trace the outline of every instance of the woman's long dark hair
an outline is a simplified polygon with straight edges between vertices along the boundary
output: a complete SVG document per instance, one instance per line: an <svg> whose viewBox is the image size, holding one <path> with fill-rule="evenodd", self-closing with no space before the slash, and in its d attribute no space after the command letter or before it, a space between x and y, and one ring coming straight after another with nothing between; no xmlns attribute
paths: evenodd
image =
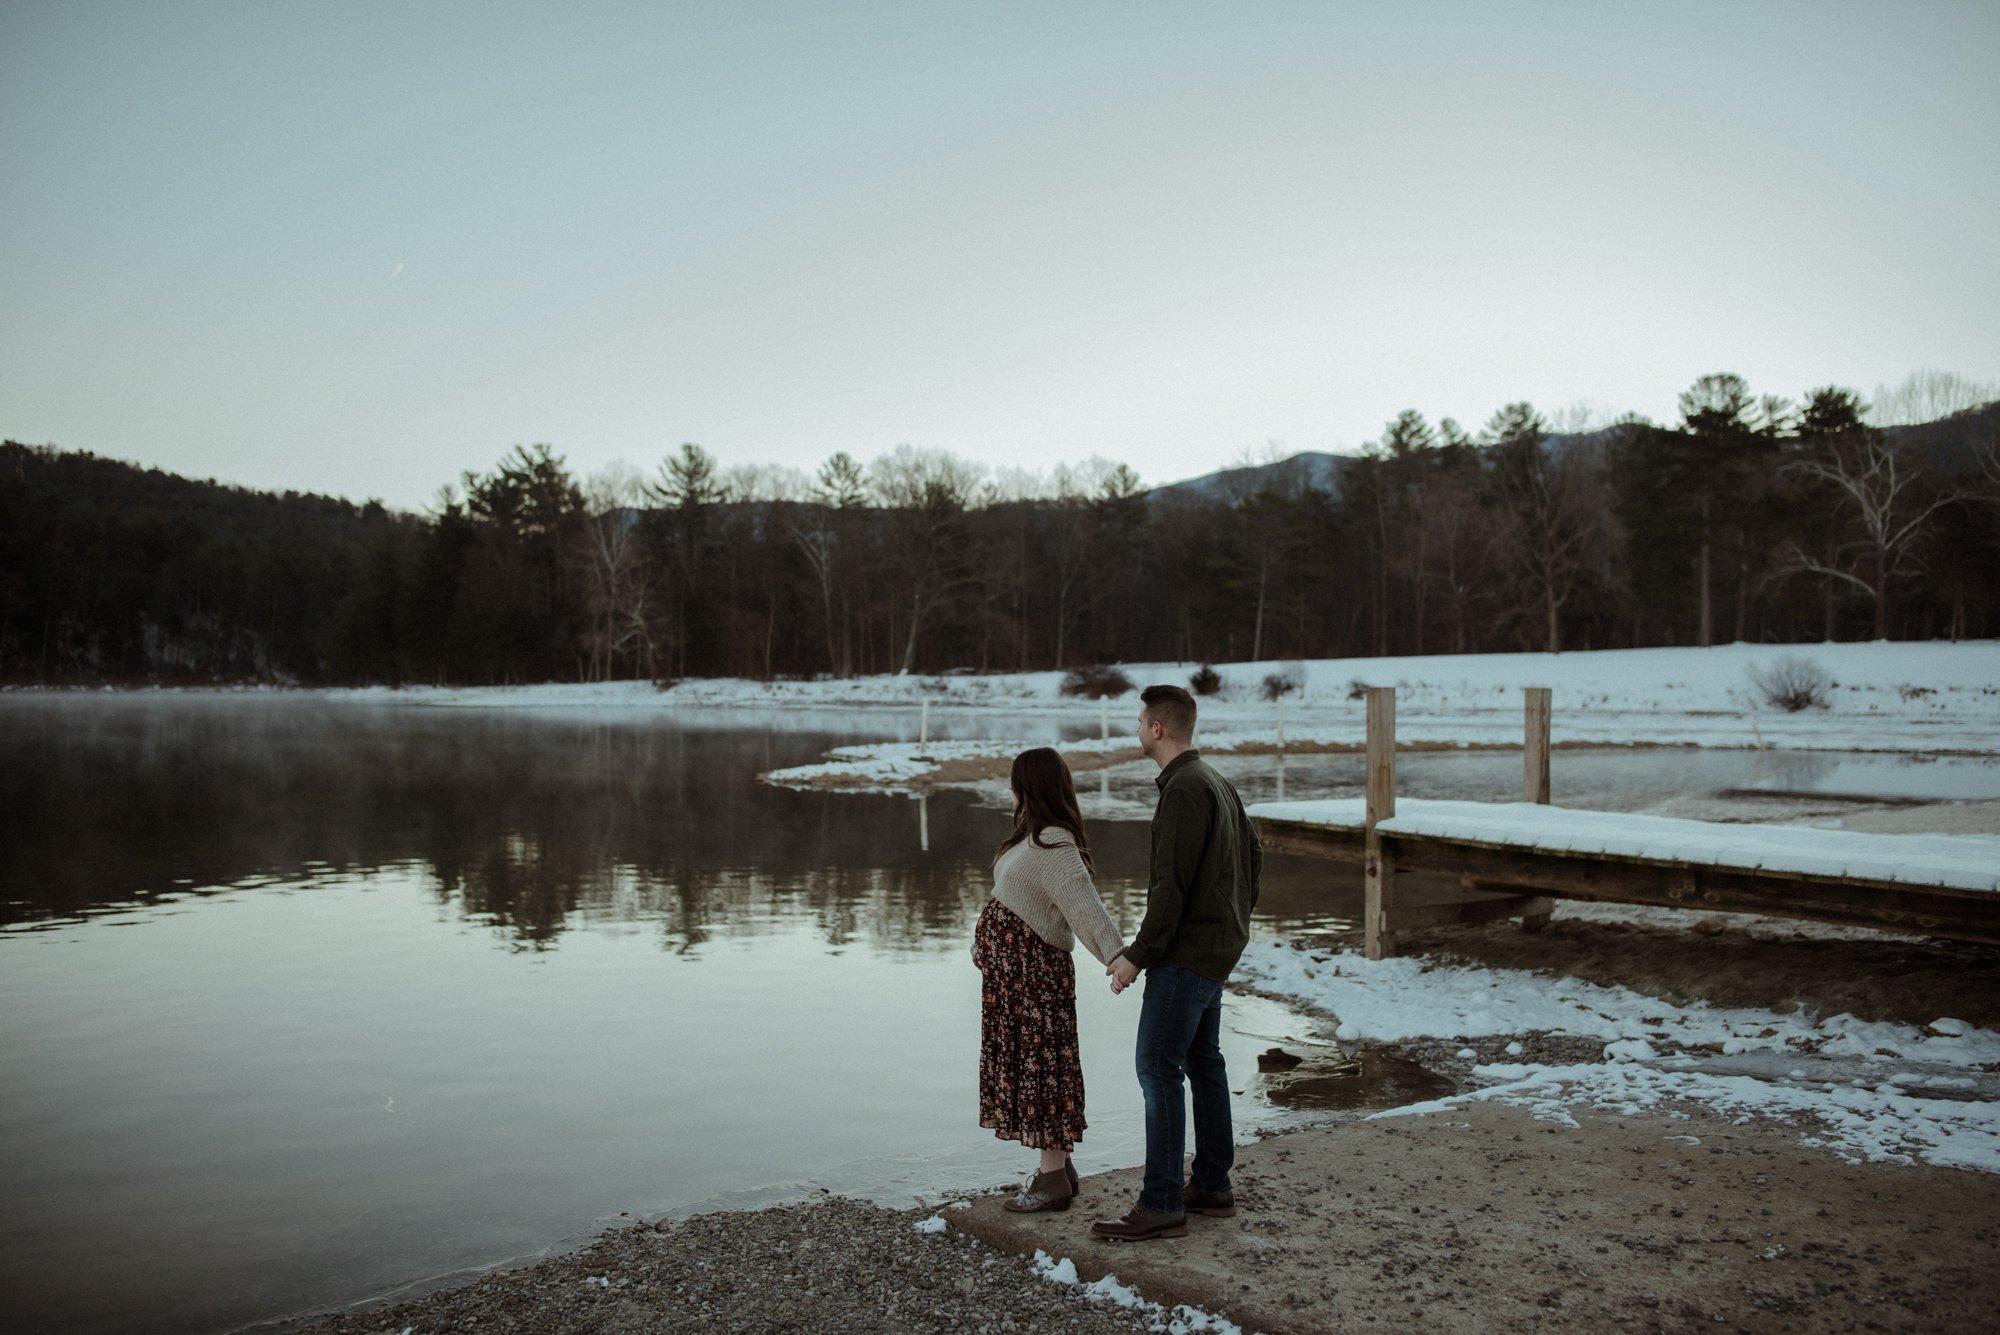
<svg viewBox="0 0 2000 1335"><path fill-rule="evenodd" d="M1088 871L1095 872L1069 766L1058 751L1044 746L1022 752L1013 761L1010 781L1014 796L1013 831L997 848L995 859L1027 838L1038 847L1053 847L1040 839L1043 830L1051 825L1069 831Z"/></svg>

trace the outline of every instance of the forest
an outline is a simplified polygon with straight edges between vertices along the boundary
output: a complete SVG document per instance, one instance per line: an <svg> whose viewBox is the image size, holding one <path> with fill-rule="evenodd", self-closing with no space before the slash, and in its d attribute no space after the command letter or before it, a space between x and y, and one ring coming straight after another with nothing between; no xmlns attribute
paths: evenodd
<svg viewBox="0 0 2000 1335"><path fill-rule="evenodd" d="M463 684L1071 668L1124 661L1210 661L1856 639L2000 637L2000 402L1959 378L1923 372L1873 401L1831 385L1797 401L1757 395L1735 374L1704 375L1681 394L1674 424L1505 405L1475 433L1408 409L1361 453L1252 461L1189 483L1148 488L1130 466L1093 458L1042 476L986 468L941 450L899 446L867 464L837 452L812 473L728 465L697 444L679 445L648 474L626 465L578 478L549 445L515 446L487 472L464 474L420 514L297 492L277 494L194 480L49 445L0 444L0 681L16 684L178 683Z"/></svg>

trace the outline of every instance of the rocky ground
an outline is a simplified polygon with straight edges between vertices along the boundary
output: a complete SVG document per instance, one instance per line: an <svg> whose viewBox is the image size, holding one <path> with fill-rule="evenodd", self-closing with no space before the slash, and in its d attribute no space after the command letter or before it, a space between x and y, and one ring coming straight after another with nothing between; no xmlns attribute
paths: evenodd
<svg viewBox="0 0 2000 1335"><path fill-rule="evenodd" d="M348 1314L302 1328L316 1335L435 1335L439 1332L481 1332L487 1335L636 1335L640 1332L1073 1332L1077 1335L1120 1335L1149 1327L1126 1310L1088 1301L1076 1288L1053 1284L1035 1275L1024 1258L993 1248L957 1228L926 1234L914 1226L931 1211L885 1209L837 1197L787 1207L703 1215L669 1226L642 1225L610 1231L584 1249L384 1309Z"/></svg>

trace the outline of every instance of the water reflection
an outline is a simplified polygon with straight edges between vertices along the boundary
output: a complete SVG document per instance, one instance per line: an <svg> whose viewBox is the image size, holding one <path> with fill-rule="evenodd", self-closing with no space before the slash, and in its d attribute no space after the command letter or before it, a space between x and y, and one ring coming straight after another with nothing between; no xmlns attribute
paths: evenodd
<svg viewBox="0 0 2000 1335"><path fill-rule="evenodd" d="M673 947L697 946L719 930L756 932L778 902L820 918L830 945L864 934L892 946L959 929L969 875L981 865L996 822L984 813L954 821L932 849L926 813L901 800L864 801L865 811L750 783L758 769L814 755L845 738L803 733L692 731L653 720L545 719L462 711L326 706L307 700L168 698L7 701L0 743L0 799L14 828L0 849L0 916L10 923L72 917L263 881L306 882L372 868L422 866L441 901L505 930L522 949L545 949L577 920L654 920Z"/></svg>
<svg viewBox="0 0 2000 1335"><path fill-rule="evenodd" d="M808 915L830 948L864 940L883 949L925 949L959 933L984 896L993 847L1005 832L1005 817L958 793L925 800L793 792L753 783L761 770L806 761L856 736L752 726L689 728L670 716L555 715L329 704L309 697L16 697L0 700L0 803L12 828L0 847L0 923L29 926L265 883L301 884L378 868L423 868L440 902L503 932L517 950L545 950L580 923L648 922L671 950L690 951L720 934L758 935L778 920ZM1266 915L1317 922L1352 911L1345 893L1329 898L1324 869L1289 861L1273 870ZM1098 823L1093 831L1114 912L1130 907L1147 861L1143 827Z"/></svg>
<svg viewBox="0 0 2000 1335"><path fill-rule="evenodd" d="M1265 1096L1281 1106L1320 1110L1348 1110L1388 1108L1445 1097L1457 1091L1452 1081L1410 1059L1371 1049L1363 1049L1333 1064L1304 1066L1293 1074L1263 1076Z"/></svg>

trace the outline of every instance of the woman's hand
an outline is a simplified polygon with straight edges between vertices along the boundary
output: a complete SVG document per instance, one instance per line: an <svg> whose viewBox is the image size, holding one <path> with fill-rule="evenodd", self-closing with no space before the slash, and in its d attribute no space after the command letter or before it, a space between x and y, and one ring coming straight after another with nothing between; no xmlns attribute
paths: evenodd
<svg viewBox="0 0 2000 1335"><path fill-rule="evenodd" d="M1111 989L1114 994L1120 994L1136 980L1139 970L1123 954L1114 957L1106 969L1106 973L1111 979Z"/></svg>

